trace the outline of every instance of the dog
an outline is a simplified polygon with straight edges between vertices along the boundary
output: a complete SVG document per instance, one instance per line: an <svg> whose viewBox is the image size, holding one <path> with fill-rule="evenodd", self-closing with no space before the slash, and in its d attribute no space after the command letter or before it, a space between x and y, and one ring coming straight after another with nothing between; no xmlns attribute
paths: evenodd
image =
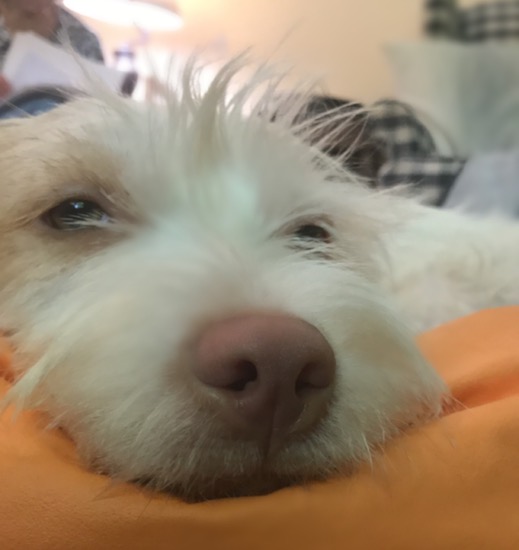
<svg viewBox="0 0 519 550"><path fill-rule="evenodd" d="M14 350L14 383L5 402L43 411L72 438L85 465L116 480L135 482L191 501L267 493L283 487L349 473L372 457L389 439L439 416L449 390L416 347L415 332L481 308L519 302L519 227L514 221L496 218L486 220L429 208L402 194L374 192L318 147L301 125L294 124L302 102L300 90L293 94L283 115L275 117L278 79L259 72L244 84L235 85L244 62L235 59L220 70L206 91L198 90L196 63L186 69L181 86L144 105L101 90L34 118L5 122L0 126L0 327L10 336Z"/></svg>

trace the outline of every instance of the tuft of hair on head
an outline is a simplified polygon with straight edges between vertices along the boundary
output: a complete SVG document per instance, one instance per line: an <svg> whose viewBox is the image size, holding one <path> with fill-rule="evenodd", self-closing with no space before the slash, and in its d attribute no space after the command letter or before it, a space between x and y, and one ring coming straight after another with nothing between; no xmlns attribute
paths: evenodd
<svg viewBox="0 0 519 550"><path fill-rule="evenodd" d="M153 81L158 83L144 103L164 107L177 128L181 125L203 128L203 132L198 132L204 142L212 135L213 149L215 158L223 153L221 147L225 142L225 136L218 135L226 125L219 124L222 116L232 122L232 118L246 116L251 119L275 124L278 132L284 132L303 141L314 148L317 156L323 154L331 158L339 165L347 166L349 160L361 144L369 114L367 109L358 103L352 104L338 99L333 105L323 103L324 96L316 93L319 83L315 80L305 80L294 83L292 77L293 69L271 61L259 62L253 60L250 49L236 55L225 62L209 60L203 49L198 49L184 61L179 56L171 55L165 78L160 78L151 54L145 51L146 61ZM75 59L83 75L85 94L99 101L99 106L127 115L131 107L96 74L74 49L66 31L60 31L60 40L64 47ZM156 116L163 117L163 111L149 110L147 115L150 128L157 126ZM210 69L215 73L207 84L206 73ZM219 69L213 71L215 65L220 65ZM342 144L338 153L337 143ZM198 153L195 146L194 157ZM319 103L321 108L315 108Z"/></svg>

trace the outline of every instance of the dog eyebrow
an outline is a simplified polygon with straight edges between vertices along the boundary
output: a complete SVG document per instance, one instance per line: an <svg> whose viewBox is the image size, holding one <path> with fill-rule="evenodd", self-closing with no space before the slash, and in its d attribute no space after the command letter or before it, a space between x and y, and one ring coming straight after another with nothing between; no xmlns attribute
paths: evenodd
<svg viewBox="0 0 519 550"><path fill-rule="evenodd" d="M12 227L23 225L35 219L47 210L68 199L77 198L93 200L122 219L135 218L135 209L131 196L122 184L116 162L107 154L94 145L87 143L83 146L78 142L73 152L68 153L66 144L57 154L51 153L47 158L45 149L37 155L33 155L33 162L28 165L18 167L15 172L10 174L4 199L5 210L2 219L2 225ZM20 194L14 190L21 187L21 179L26 192ZM8 192L11 185L14 192ZM91 162L95 156L96 164ZM13 153L10 158L17 157Z"/></svg>

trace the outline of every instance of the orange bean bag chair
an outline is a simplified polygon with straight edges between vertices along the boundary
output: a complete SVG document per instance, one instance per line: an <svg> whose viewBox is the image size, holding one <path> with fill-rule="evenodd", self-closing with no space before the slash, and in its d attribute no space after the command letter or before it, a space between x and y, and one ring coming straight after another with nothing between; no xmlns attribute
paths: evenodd
<svg viewBox="0 0 519 550"><path fill-rule="evenodd" d="M166 496L147 493L130 485L112 485L106 478L88 472L78 463L73 446L59 431L42 431L36 413L24 413L16 423L0 417L0 549L5 550L158 550L164 549L257 550L378 550L519 549L519 306L482 312L438 328L419 338L424 352L442 374L465 407L392 442L377 461L350 478L338 479L304 488L295 487L262 497L187 504ZM1 393L8 389L8 382L2 382Z"/></svg>

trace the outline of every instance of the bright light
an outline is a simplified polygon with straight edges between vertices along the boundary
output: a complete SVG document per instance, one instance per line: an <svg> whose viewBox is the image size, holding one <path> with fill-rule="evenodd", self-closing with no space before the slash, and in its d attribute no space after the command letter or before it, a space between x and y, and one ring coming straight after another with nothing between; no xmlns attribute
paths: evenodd
<svg viewBox="0 0 519 550"><path fill-rule="evenodd" d="M143 0L63 0L64 6L72 11L84 16L118 26L137 27L146 31L164 32L178 30L183 24L183 20L174 8L156 3Z"/></svg>

